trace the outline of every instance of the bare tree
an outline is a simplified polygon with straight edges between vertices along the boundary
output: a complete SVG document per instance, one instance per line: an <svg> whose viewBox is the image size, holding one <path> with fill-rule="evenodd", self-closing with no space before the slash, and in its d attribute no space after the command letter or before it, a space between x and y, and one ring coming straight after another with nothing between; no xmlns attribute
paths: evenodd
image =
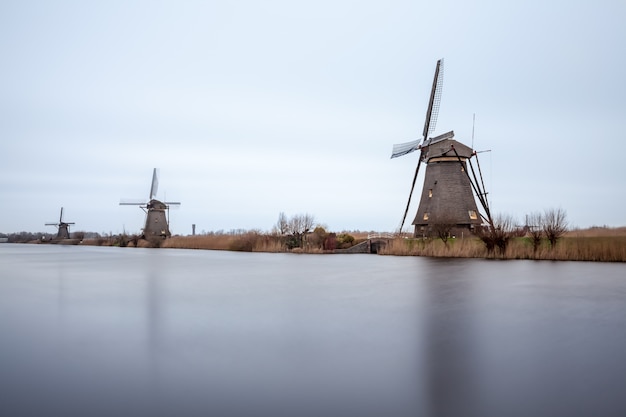
<svg viewBox="0 0 626 417"><path fill-rule="evenodd" d="M450 219L444 218L439 219L435 219L431 224L432 230L437 237L444 243L445 247L447 247L447 242L451 235L450 233L456 224Z"/></svg>
<svg viewBox="0 0 626 417"><path fill-rule="evenodd" d="M284 235L288 233L289 231L289 222L284 212L280 212L278 220L275 226L275 229L280 236Z"/></svg>
<svg viewBox="0 0 626 417"><path fill-rule="evenodd" d="M499 249L501 254L504 255L509 242L511 238L515 235L516 231L515 222L510 215L498 215L494 221L496 240L496 245Z"/></svg>
<svg viewBox="0 0 626 417"><path fill-rule="evenodd" d="M302 225L303 229L302 231L305 235L309 233L313 228L315 221L315 220L314 216L307 213L305 213L302 217Z"/></svg>
<svg viewBox="0 0 626 417"><path fill-rule="evenodd" d="M527 233L531 241L533 248L533 252L536 252L540 246L543 235L543 218L542 213L538 212L533 212L527 216L525 228L527 229Z"/></svg>
<svg viewBox="0 0 626 417"><path fill-rule="evenodd" d="M501 255L505 254L509 242L516 232L515 222L511 216L502 214L495 217L492 225L485 226L477 229L476 234L483 242L489 254L493 253L497 247Z"/></svg>
<svg viewBox="0 0 626 417"><path fill-rule="evenodd" d="M284 213L280 212L279 219L275 226L275 230L282 235L286 237L286 244L288 248L301 247L304 245L305 236L311 232L315 223L315 219L314 216L307 213L295 215L288 220Z"/></svg>
<svg viewBox="0 0 626 417"><path fill-rule="evenodd" d="M552 248L554 248L558 239L562 237L567 230L566 211L560 208L556 209L549 209L545 210L543 218L543 231Z"/></svg>
<svg viewBox="0 0 626 417"><path fill-rule="evenodd" d="M288 226L289 233L299 236L302 232L302 216L300 215L293 215L289 221Z"/></svg>
<svg viewBox="0 0 626 417"><path fill-rule="evenodd" d="M303 247L306 236L312 229L315 221L314 216L307 213L304 214L294 215L292 219L292 226L293 224L292 232L298 239L300 243L300 247Z"/></svg>

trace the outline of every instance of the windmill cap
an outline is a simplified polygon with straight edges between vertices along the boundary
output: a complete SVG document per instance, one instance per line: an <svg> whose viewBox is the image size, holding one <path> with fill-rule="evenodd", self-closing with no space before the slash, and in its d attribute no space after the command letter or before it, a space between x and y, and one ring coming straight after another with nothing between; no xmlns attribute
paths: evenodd
<svg viewBox="0 0 626 417"><path fill-rule="evenodd" d="M473 150L469 147L455 140L451 139L444 139L435 143L431 143L428 147L428 154L427 159L445 156L450 157L456 157L457 155L462 158L470 158L474 155Z"/></svg>

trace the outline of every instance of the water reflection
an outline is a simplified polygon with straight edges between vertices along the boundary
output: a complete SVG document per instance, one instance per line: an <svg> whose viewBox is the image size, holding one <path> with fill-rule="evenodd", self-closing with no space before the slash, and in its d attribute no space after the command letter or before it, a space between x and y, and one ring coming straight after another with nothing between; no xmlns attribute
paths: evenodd
<svg viewBox="0 0 626 417"><path fill-rule="evenodd" d="M624 303L624 266L614 265L520 262L492 262L486 267L484 262L453 260L428 260L427 301L424 312L427 316L426 333L430 416L506 416L546 415L550 416L623 415L626 408L626 402L620 393L626 388L626 365L621 359L626 343L626 334L618 330L623 324L626 311Z"/></svg>
<svg viewBox="0 0 626 417"><path fill-rule="evenodd" d="M424 376L428 392L426 396L429 407L429 416L462 416L474 408L472 402L478 399L477 386L471 378L475 374L473 358L472 332L475 326L472 321L477 319L465 311L472 310L475 299L472 295L474 289L472 280L462 279L467 273L462 262L451 260L431 259L427 261L429 274L424 279L424 291L428 296L423 298L425 302L421 313L425 316L424 329L424 342L426 346L426 356L424 361L427 365L427 370Z"/></svg>

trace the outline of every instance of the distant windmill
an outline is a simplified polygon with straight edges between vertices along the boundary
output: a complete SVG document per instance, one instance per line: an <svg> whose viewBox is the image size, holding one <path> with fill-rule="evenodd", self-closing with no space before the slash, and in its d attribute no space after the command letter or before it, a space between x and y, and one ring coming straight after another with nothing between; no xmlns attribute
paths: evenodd
<svg viewBox="0 0 626 417"><path fill-rule="evenodd" d="M54 226L58 228L56 239L70 239L69 225L74 225L74 222L63 222L63 207L61 207L59 222L57 223L46 223L45 226Z"/></svg>
<svg viewBox="0 0 626 417"><path fill-rule="evenodd" d="M470 159L477 154L473 149L455 140L453 130L433 138L430 134L434 132L440 104L443 76L443 62L441 58L437 63L421 140L394 145L391 158L398 157L419 150L420 154L406 208L398 232L401 232L405 222L421 163L427 163L423 189L418 209L413 222L415 236L428 233L434 225L445 223L451 225L453 230L473 228L482 224L481 217L492 225L491 217L481 173L479 183ZM473 193L474 191L486 215L479 213ZM472 177L468 171L468 165L471 171Z"/></svg>
<svg viewBox="0 0 626 417"><path fill-rule="evenodd" d="M158 180L157 169L154 167L151 186L148 201L137 202L123 201L119 205L138 205L146 214L146 218L145 225L143 229L143 238L156 237L170 237L171 235L169 228L169 210L170 206L179 206L181 202L163 202L156 199L158 187Z"/></svg>

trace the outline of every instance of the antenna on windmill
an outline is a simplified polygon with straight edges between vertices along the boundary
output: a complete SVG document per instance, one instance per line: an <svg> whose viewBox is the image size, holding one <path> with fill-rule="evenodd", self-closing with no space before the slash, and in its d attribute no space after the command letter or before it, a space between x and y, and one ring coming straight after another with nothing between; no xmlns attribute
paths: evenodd
<svg viewBox="0 0 626 417"><path fill-rule="evenodd" d="M439 59L437 63L434 77L431 92L421 139L405 143L394 145L391 157L392 159L412 152L430 144L430 136L435 128L441 100L443 77L443 59ZM424 150L420 154L411 187L405 211L398 229L398 233L402 233L402 229L409 209L412 196L419 171L421 163L424 158Z"/></svg>
<svg viewBox="0 0 626 417"><path fill-rule="evenodd" d="M475 112L473 115L472 133L472 138L471 136L472 141L471 144L471 148L474 149L474 140L475 122Z"/></svg>

